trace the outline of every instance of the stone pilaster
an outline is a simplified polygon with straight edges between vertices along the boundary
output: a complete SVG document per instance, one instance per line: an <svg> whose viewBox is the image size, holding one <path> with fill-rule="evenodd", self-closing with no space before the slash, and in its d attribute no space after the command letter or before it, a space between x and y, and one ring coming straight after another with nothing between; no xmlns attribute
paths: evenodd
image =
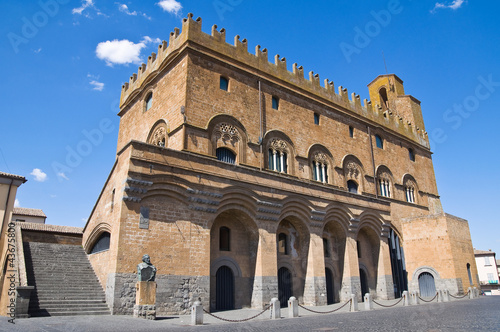
<svg viewBox="0 0 500 332"><path fill-rule="evenodd" d="M270 303L271 298L278 297L277 262L276 235L273 233L265 229L259 229L259 240L257 252L255 272L252 295L251 305L255 308L264 308L266 304Z"/></svg>
<svg viewBox="0 0 500 332"><path fill-rule="evenodd" d="M326 297L326 291L325 268L324 257L323 240L321 236L315 233L311 233L310 240L307 264L306 278L305 283L303 300L305 305L326 305L327 300Z"/></svg>
<svg viewBox="0 0 500 332"><path fill-rule="evenodd" d="M342 284L341 292L340 297L340 302L344 302L351 299L351 294L355 294L358 300L362 299L360 278L359 275L359 264L357 250L357 245L354 232L349 232L346 237L346 245L344 259L344 264Z"/></svg>
<svg viewBox="0 0 500 332"><path fill-rule="evenodd" d="M380 246L378 266L377 279L377 297L380 299L394 299L394 289L390 256L390 251L388 242L388 238L384 237L380 237Z"/></svg>

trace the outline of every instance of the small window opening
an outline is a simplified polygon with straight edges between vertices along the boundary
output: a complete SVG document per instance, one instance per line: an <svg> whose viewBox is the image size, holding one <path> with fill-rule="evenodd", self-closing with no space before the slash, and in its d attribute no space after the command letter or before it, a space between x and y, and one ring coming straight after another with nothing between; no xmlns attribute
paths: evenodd
<svg viewBox="0 0 500 332"><path fill-rule="evenodd" d="M236 156L230 149L222 147L216 149L216 156L218 160L228 163L233 164L235 164L236 158Z"/></svg>
<svg viewBox="0 0 500 332"><path fill-rule="evenodd" d="M357 194L358 192L358 185L355 181L351 180L348 180L347 183L348 190L350 193L354 193Z"/></svg>
<svg viewBox="0 0 500 332"><path fill-rule="evenodd" d="M224 227L220 227L219 240L219 250L222 251L230 251L230 230L228 227L222 226Z"/></svg>
<svg viewBox="0 0 500 332"><path fill-rule="evenodd" d="M226 78L222 76L220 78L220 89L226 91L228 91L229 80Z"/></svg>
<svg viewBox="0 0 500 332"><path fill-rule="evenodd" d="M414 149L409 148L411 149L408 149L409 155L409 159L414 162L415 162L415 154L413 150Z"/></svg>
<svg viewBox="0 0 500 332"><path fill-rule="evenodd" d="M153 94L151 93L146 97L145 102L146 103L145 110L148 111L152 106Z"/></svg>
<svg viewBox="0 0 500 332"><path fill-rule="evenodd" d="M383 140L379 135L375 135L376 143L377 148L383 149Z"/></svg>
<svg viewBox="0 0 500 332"><path fill-rule="evenodd" d="M281 254L287 255L289 254L288 247L288 239L286 234L284 233L280 233L278 236L278 252Z"/></svg>
<svg viewBox="0 0 500 332"><path fill-rule="evenodd" d="M330 257L331 255L330 253L329 242L327 238L323 238L324 253L324 257Z"/></svg>
<svg viewBox="0 0 500 332"><path fill-rule="evenodd" d="M351 126L349 126L349 135L352 139L354 136L354 128Z"/></svg>
<svg viewBox="0 0 500 332"><path fill-rule="evenodd" d="M90 254L92 254L100 252L107 250L109 250L110 246L110 233L108 232L103 232L93 246L90 252Z"/></svg>
<svg viewBox="0 0 500 332"><path fill-rule="evenodd" d="M273 96L272 99L272 108L276 110L280 109L279 108L279 98L275 96Z"/></svg>
<svg viewBox="0 0 500 332"><path fill-rule="evenodd" d="M318 113L314 113L314 123L315 125L319 125L320 117L320 115Z"/></svg>

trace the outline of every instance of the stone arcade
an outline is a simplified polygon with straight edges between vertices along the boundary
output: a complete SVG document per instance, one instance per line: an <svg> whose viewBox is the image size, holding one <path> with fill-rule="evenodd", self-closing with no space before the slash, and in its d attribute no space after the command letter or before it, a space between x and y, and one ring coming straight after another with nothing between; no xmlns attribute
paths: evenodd
<svg viewBox="0 0 500 332"><path fill-rule="evenodd" d="M362 301L362 294L369 293L376 299L394 299L406 291L420 291L422 296L434 295L436 290L447 289L451 294L462 293L470 286L478 286L475 262L467 221L445 214L442 209L435 180L428 137L425 129L419 101L404 91L403 81L394 74L379 76L368 85L370 101L361 102L359 96L340 86L336 92L332 81L326 80L321 87L319 75L312 72L305 79L302 66L293 63L293 73L287 70L286 59L276 55L273 63L268 61L267 50L257 46L254 54L249 53L246 39L234 38L234 45L225 42L225 30L213 25L211 35L201 32L201 21L190 14L183 20L182 31L174 29L168 42L164 41L122 88L120 107L120 124L116 160L83 232L83 245L106 293L106 300L113 314L132 314L135 300L136 263L144 252L149 253L157 268L156 314L187 313L196 300L210 311L247 307L262 308L275 296L285 305L290 296L295 296L300 304L319 305L349 300L352 292ZM91 254L95 245L108 249Z"/></svg>

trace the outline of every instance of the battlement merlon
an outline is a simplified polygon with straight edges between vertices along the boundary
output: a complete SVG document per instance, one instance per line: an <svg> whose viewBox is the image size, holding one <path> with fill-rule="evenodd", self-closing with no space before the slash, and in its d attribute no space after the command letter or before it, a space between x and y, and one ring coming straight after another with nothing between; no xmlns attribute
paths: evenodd
<svg viewBox="0 0 500 332"><path fill-rule="evenodd" d="M202 18L193 19L191 12L182 22L182 31L176 28L170 33L169 42L164 41L159 45L157 54L152 54L147 64L139 67L138 74L133 74L129 81L122 86L120 103L121 115L125 112L129 103L143 91L144 87L156 77L174 59L181 49L187 46L196 49L200 48L206 52L223 55L226 61L232 61L237 67L267 74L265 79L271 79L277 83L284 82L287 87L292 89L296 88L304 95L321 101L340 112L344 112L354 117L395 132L419 144L425 148L430 149L427 133L425 130L419 100L404 94L403 81L395 75L381 75L368 85L371 102L366 100L361 104L359 95L353 93L350 101L347 89L339 86L339 94L335 93L333 82L326 80L324 86L320 85L319 75L312 72L305 79L303 68L294 63L292 73L286 67L286 59L277 55L273 63L269 62L267 50L259 45L255 48L255 54L248 53L247 39L240 40L240 36L234 37L234 45L227 43L224 29L217 30L217 26L213 25L210 35L201 31ZM383 85L387 86L384 94ZM385 95L387 100L382 101Z"/></svg>

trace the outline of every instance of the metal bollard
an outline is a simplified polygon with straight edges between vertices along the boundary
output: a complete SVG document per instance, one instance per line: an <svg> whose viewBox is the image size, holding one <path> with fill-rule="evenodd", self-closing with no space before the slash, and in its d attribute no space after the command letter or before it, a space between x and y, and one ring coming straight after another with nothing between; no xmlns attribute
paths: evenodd
<svg viewBox="0 0 500 332"><path fill-rule="evenodd" d="M351 294L351 307L350 311L353 312L359 311L358 304L358 300L356 294Z"/></svg>
<svg viewBox="0 0 500 332"><path fill-rule="evenodd" d="M366 293L364 297L365 309L366 310L373 310L373 304L371 295L372 294Z"/></svg>
<svg viewBox="0 0 500 332"><path fill-rule="evenodd" d="M279 319L281 318L281 314L280 301L279 302L278 298L272 298L271 301L271 308L270 306L271 314L271 319Z"/></svg>
<svg viewBox="0 0 500 332"><path fill-rule="evenodd" d="M408 291L403 291L402 295L403 297L403 306L409 306L410 304L410 300L409 296Z"/></svg>
<svg viewBox="0 0 500 332"><path fill-rule="evenodd" d="M191 325L203 325L203 306L202 306L200 301L195 301L192 307L191 308Z"/></svg>
<svg viewBox="0 0 500 332"><path fill-rule="evenodd" d="M296 298L292 296L292 297L289 298L288 303L288 317L291 318L298 317L298 302Z"/></svg>

